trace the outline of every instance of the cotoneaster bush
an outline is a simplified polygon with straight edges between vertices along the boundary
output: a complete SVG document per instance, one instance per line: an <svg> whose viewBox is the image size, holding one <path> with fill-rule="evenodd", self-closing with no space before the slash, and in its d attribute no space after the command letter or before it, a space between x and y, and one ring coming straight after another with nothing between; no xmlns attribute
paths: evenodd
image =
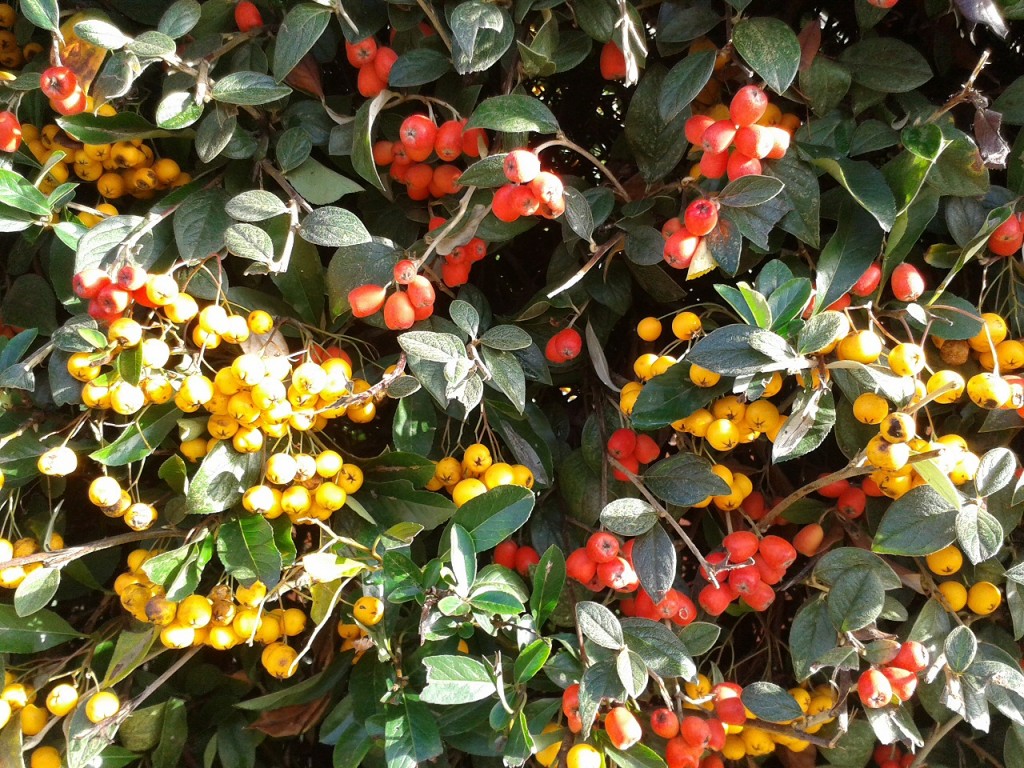
<svg viewBox="0 0 1024 768"><path fill-rule="evenodd" d="M637 768L1019 766L1024 749L1022 476L1017 444L1024 413L1024 81L1012 3L839 2L523 0L68 2L27 0L0 6L0 324L0 764L36 768L497 765Z"/></svg>

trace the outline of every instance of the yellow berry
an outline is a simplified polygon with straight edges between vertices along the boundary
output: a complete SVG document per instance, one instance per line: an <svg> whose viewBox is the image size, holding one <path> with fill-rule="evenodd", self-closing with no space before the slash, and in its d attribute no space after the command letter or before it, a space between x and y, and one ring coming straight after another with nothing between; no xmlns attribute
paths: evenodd
<svg viewBox="0 0 1024 768"><path fill-rule="evenodd" d="M353 617L365 626L373 626L379 623L383 617L384 611L384 603L378 598L370 596L363 596L356 601L353 607Z"/></svg>
<svg viewBox="0 0 1024 768"><path fill-rule="evenodd" d="M950 545L940 550L931 554L926 557L926 563L929 569L935 574L948 576L956 573L961 569L963 562L963 557L961 551L954 545Z"/></svg>
<svg viewBox="0 0 1024 768"><path fill-rule="evenodd" d="M69 684L64 683L56 685L47 695L46 700L46 707L54 716L59 717L66 715L74 708L78 701L79 696L76 688Z"/></svg>
<svg viewBox="0 0 1024 768"><path fill-rule="evenodd" d="M942 600L948 609L955 612L961 610L966 606L968 594L966 587L961 583L954 581L947 581L939 584L938 589L941 595Z"/></svg>
<svg viewBox="0 0 1024 768"><path fill-rule="evenodd" d="M646 317L640 321L637 327L637 334L643 341L652 342L658 339L662 332L662 324L660 320L654 317Z"/></svg>
<svg viewBox="0 0 1024 768"><path fill-rule="evenodd" d="M1002 595L998 587L989 581L981 581L972 585L968 591L967 598L967 607L975 614L984 616L993 613L1000 605L1002 601Z"/></svg>
<svg viewBox="0 0 1024 768"><path fill-rule="evenodd" d="M888 414L889 408L887 401L878 394L869 392L862 394L855 399L853 405L853 415L861 423L872 425L880 424Z"/></svg>

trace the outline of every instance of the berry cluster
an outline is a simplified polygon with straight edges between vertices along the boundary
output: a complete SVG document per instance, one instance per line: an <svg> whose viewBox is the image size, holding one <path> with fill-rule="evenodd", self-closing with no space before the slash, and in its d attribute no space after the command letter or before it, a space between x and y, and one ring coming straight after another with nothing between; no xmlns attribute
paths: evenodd
<svg viewBox="0 0 1024 768"><path fill-rule="evenodd" d="M468 282L473 264L483 259L487 254L488 243L479 237L473 237L465 245L457 246L448 254L444 256L441 273L442 280L447 287L456 288ZM431 218L428 227L428 231L434 231L444 226L448 221L444 218L436 216Z"/></svg>
<svg viewBox="0 0 1024 768"><path fill-rule="evenodd" d="M503 162L503 171L509 182L496 190L492 203L492 212L501 221L511 223L524 216L538 215L550 219L558 218L565 210L564 187L560 179L555 174L542 170L538 156L529 150L517 149L507 154Z"/></svg>
<svg viewBox="0 0 1024 768"><path fill-rule="evenodd" d="M693 115L686 123L684 129L687 140L704 151L699 162L700 174L707 178L716 179L727 176L730 181L749 175L760 175L762 171L761 159L780 159L786 155L792 134L783 127L758 124L766 113L769 104L765 92L756 86L749 85L741 88L734 96L728 108L728 116L718 119L710 114Z"/></svg>
<svg viewBox="0 0 1024 768"><path fill-rule="evenodd" d="M355 601L352 608L353 623L340 622L337 626L337 632L342 641L340 652L354 651L354 662L357 662L366 651L373 646L373 642L368 636L367 628L372 627L380 623L384 616L384 602L377 597L369 596L362 596Z"/></svg>
<svg viewBox="0 0 1024 768"><path fill-rule="evenodd" d="M42 563L32 563L22 566L10 566L4 567L4 563L16 558L25 557L39 553L42 549L41 543L33 537L24 537L12 542L5 538L0 537L0 587L8 589L16 589L24 580L27 575L41 567ZM64 548L64 542L62 536L55 532L50 535L47 546L47 551L56 551Z"/></svg>
<svg viewBox="0 0 1024 768"><path fill-rule="evenodd" d="M628 428L617 429L609 438L606 447L608 455L615 460L633 474L638 474L641 464L645 465L654 462L661 454L661 450L657 443L650 437L644 434L639 434ZM618 468L614 468L613 473L617 480L628 482L630 478Z"/></svg>
<svg viewBox="0 0 1024 768"><path fill-rule="evenodd" d="M515 571L525 578L529 576L530 567L540 563L540 557L536 549L528 545L520 545L510 539L499 544L493 551L493 559L494 563Z"/></svg>
<svg viewBox="0 0 1024 768"><path fill-rule="evenodd" d="M859 676L857 686L858 694L863 707L875 709L889 705L894 699L899 703L908 702L916 690L918 679L917 675L928 667L929 653L923 645L915 641L908 640L895 649L893 656L887 663L877 666L873 665Z"/></svg>
<svg viewBox="0 0 1024 768"><path fill-rule="evenodd" d="M360 318L370 317L383 309L383 319L386 327L392 330L406 330L419 320L425 320L433 314L435 298L435 293L432 283L425 277L417 273L417 265L409 259L403 259L394 266L393 275L396 290L389 295L386 287L373 284L366 284L352 289L347 296L354 317Z"/></svg>
<svg viewBox="0 0 1024 768"><path fill-rule="evenodd" d="M88 491L88 499L107 516L113 518L121 518L130 529L138 531L149 529L156 522L158 515L156 508L150 503L135 501L127 490L123 489L117 479L108 475L101 475L91 482Z"/></svg>
<svg viewBox="0 0 1024 768"><path fill-rule="evenodd" d="M691 202L684 211L683 218L673 217L666 221L661 230L665 242L663 252L663 258L668 265L677 269L688 269L694 255L702 243L702 238L712 232L718 224L718 202L708 198L700 198Z"/></svg>
<svg viewBox="0 0 1024 768"><path fill-rule="evenodd" d="M434 475L425 488L432 491L443 490L450 494L456 506L461 506L471 499L481 495L496 487L506 485L515 485L530 489L534 484L534 476L529 468L520 464L511 465L504 462L495 462L489 448L481 443L474 443L464 450L461 460L453 456L446 456L436 462Z"/></svg>
<svg viewBox="0 0 1024 768"><path fill-rule="evenodd" d="M390 176L400 183L405 184L408 196L417 201L443 197L460 191L459 179L463 171L453 163L463 155L468 158L477 158L490 146L486 133L482 128L465 129L466 120L449 120L438 126L428 114L413 114L404 119L399 129L399 141L379 140L372 146L375 164L388 167ZM427 162L433 155L442 163L434 166Z"/></svg>
<svg viewBox="0 0 1024 768"><path fill-rule="evenodd" d="M723 538L724 552L711 552L706 559L716 569L717 584L711 583L705 570L701 568L701 576L709 582L698 595L698 602L707 613L713 616L720 616L737 599L756 612L766 610L775 599L774 586L782 581L788 568L797 559L797 551L790 542L779 536L769 535L759 539L755 534L749 531L736 531Z"/></svg>
<svg viewBox="0 0 1024 768"><path fill-rule="evenodd" d="M357 492L363 485L363 473L357 465L345 462L340 454L332 450L324 450L318 454L279 452L272 454L267 460L264 472L264 483L248 488L243 495L242 503L247 511L272 519L285 515L295 524L316 520L327 520L345 505L349 495Z"/></svg>
<svg viewBox="0 0 1024 768"><path fill-rule="evenodd" d="M985 616L992 614L1002 604L1002 594L998 586L991 582L982 580L976 581L968 588L959 579L949 579L936 584L937 596L949 611L957 612L966 608L976 615ZM937 576L952 576L961 572L963 556L959 548L952 544L927 556L926 563L929 570Z"/></svg>
<svg viewBox="0 0 1024 768"><path fill-rule="evenodd" d="M346 57L349 63L358 70L357 89L363 97L372 98L380 94L388 85L391 70L398 56L392 48L378 45L377 41L371 36L354 43L345 42Z"/></svg>

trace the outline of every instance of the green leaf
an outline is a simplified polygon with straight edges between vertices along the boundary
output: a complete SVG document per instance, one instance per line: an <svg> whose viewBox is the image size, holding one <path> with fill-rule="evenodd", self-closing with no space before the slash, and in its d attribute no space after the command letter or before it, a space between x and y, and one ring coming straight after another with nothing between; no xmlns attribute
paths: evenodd
<svg viewBox="0 0 1024 768"><path fill-rule="evenodd" d="M751 68L766 81L767 85L780 95L789 87L797 75L801 55L800 44L794 32L782 20L766 17L756 17L741 21L734 29L732 41L737 51Z"/></svg>
<svg viewBox="0 0 1024 768"><path fill-rule="evenodd" d="M306 322L316 325L320 323L323 312L325 293L324 275L319 253L312 244L296 241L287 269L273 274L270 278L280 291L282 298L295 309L295 315Z"/></svg>
<svg viewBox="0 0 1024 768"><path fill-rule="evenodd" d="M336 201L346 195L362 191L363 187L312 158L308 158L297 167L287 172L286 177L305 200L310 203L323 206ZM323 209L315 209L314 214Z"/></svg>
<svg viewBox="0 0 1024 768"><path fill-rule="evenodd" d="M625 123L625 137L645 181L652 182L662 178L672 170L682 158L688 146L683 130L687 117L682 111L670 120L663 120L660 109L660 96L667 73L661 65L652 67L644 73L630 101Z"/></svg>
<svg viewBox="0 0 1024 768"><path fill-rule="evenodd" d="M533 573L533 589L530 596L530 607L535 616L537 627L541 627L556 609L564 586L566 577L565 556L557 546L552 545L543 554Z"/></svg>
<svg viewBox="0 0 1024 768"><path fill-rule="evenodd" d="M467 656L459 655L441 655L424 658L423 663L426 669L426 685L420 695L421 700L433 704L453 705L475 702L492 696L496 690L492 675L481 661Z"/></svg>
<svg viewBox="0 0 1024 768"><path fill-rule="evenodd" d="M966 626L961 625L954 628L947 636L944 643L944 651L949 669L955 674L962 674L970 667L974 660L978 650L978 641L971 629Z"/></svg>
<svg viewBox="0 0 1024 768"><path fill-rule="evenodd" d="M697 504L711 496L724 495L730 493L729 486L720 477L711 471L711 462L704 458L691 453L680 453L672 457L659 461L648 468L643 477L645 485L656 496L664 501L678 506L687 507Z"/></svg>
<svg viewBox="0 0 1024 768"><path fill-rule="evenodd" d="M385 708L386 719L384 732L385 742L384 748L387 765L391 768L415 768L428 762L442 753L443 749L436 719L428 707L408 692L396 696L397 702Z"/></svg>
<svg viewBox="0 0 1024 768"><path fill-rule="evenodd" d="M236 195L225 203L225 210L228 215L241 222L259 222L288 212L288 208L277 195L265 190L249 190Z"/></svg>
<svg viewBox="0 0 1024 768"><path fill-rule="evenodd" d="M689 380L689 365L677 364L664 373L651 379L644 387L634 406L632 417L633 428L643 430L658 429L685 417L731 390L731 381L725 379L709 389L698 387Z"/></svg>
<svg viewBox="0 0 1024 768"><path fill-rule="evenodd" d="M862 209L846 202L839 207L837 231L822 250L818 258L815 280L815 286L817 294L816 307L823 310L849 291L879 254L882 244L883 232L872 216Z"/></svg>
<svg viewBox="0 0 1024 768"><path fill-rule="evenodd" d="M520 528L528 520L535 503L535 497L531 491L522 487L509 485L496 487L483 494L472 499L457 509L452 523L462 525L472 536L478 551L486 551L492 549ZM443 557L447 556L447 550L438 553Z"/></svg>
<svg viewBox="0 0 1024 768"><path fill-rule="evenodd" d="M835 647L838 637L827 612L824 596L813 597L800 608L795 615L789 636L794 673L797 680L805 680L814 670L815 662L823 655Z"/></svg>
<svg viewBox="0 0 1024 768"><path fill-rule="evenodd" d="M957 510L961 508L963 500L961 495L949 478L948 474L941 469L933 459L915 463L915 470L944 500L948 502Z"/></svg>
<svg viewBox="0 0 1024 768"><path fill-rule="evenodd" d="M357 111L353 125L353 138L351 159L354 170L364 179L382 192L386 189L380 178L373 156L373 137L374 123L378 114L388 100L390 94L386 91L382 91L378 96L364 102Z"/></svg>
<svg viewBox="0 0 1024 768"><path fill-rule="evenodd" d="M452 33L452 58L457 74L464 75L488 69L498 61L511 45L514 39L514 24L508 12L496 6L475 0L459 4L450 14L449 21Z"/></svg>
<svg viewBox="0 0 1024 768"><path fill-rule="evenodd" d="M154 642L159 634L159 630L154 626L143 625L138 629L134 625L119 632L102 683L103 688L115 685L133 672L146 661Z"/></svg>
<svg viewBox="0 0 1024 768"><path fill-rule="evenodd" d="M225 232L231 223L225 209L228 197L224 191L217 189L206 189L189 196L175 212L173 219L175 242L182 257L188 261L203 258L222 249L225 243Z"/></svg>
<svg viewBox="0 0 1024 768"><path fill-rule="evenodd" d="M251 106L260 105L286 97L292 92L292 88L277 83L271 75L251 71L237 71L229 74L217 81L209 93L213 99L226 104Z"/></svg>
<svg viewBox="0 0 1024 768"><path fill-rule="evenodd" d="M254 225L245 223L238 223L230 226L225 230L224 235L225 246L229 252L236 256L250 260L265 265L268 270L275 260L274 247L270 235L264 230Z"/></svg>
<svg viewBox="0 0 1024 768"><path fill-rule="evenodd" d="M249 586L257 580L262 582L268 587L273 587L281 579L282 560L275 543L273 529L268 521L260 514L228 521L219 527L217 539L217 553L227 572L245 586Z"/></svg>
<svg viewBox="0 0 1024 768"><path fill-rule="evenodd" d="M19 7L21 14L36 27L59 34L59 10L57 0L20 0Z"/></svg>
<svg viewBox="0 0 1024 768"><path fill-rule="evenodd" d="M741 696L744 706L752 712L758 718L765 721L775 723L783 723L800 718L804 714L795 698L787 691L774 683L759 681L744 686Z"/></svg>
<svg viewBox="0 0 1024 768"><path fill-rule="evenodd" d="M877 574L870 570L854 570L846 573L842 579L836 581L827 595L826 602L829 616L836 629L841 632L852 632L868 626L881 614L885 598L883 585Z"/></svg>
<svg viewBox="0 0 1024 768"><path fill-rule="evenodd" d="M667 678L674 677L681 677L687 680L696 680L697 669L692 659L689 647L666 626L650 619L626 618L621 623L624 639L627 646L643 660L644 664L657 674Z"/></svg>
<svg viewBox="0 0 1024 768"><path fill-rule="evenodd" d="M36 216L50 215L50 207L45 196L20 175L12 171L0 169L0 202Z"/></svg>
<svg viewBox="0 0 1024 768"><path fill-rule="evenodd" d="M821 117L839 105L848 92L852 81L849 71L843 66L823 56L816 56L809 67L801 70L799 74L800 89L806 96L813 112Z"/></svg>
<svg viewBox="0 0 1024 768"><path fill-rule="evenodd" d="M734 376L757 374L789 365L771 365L775 363L796 363L800 359L790 352L784 340L776 334L766 330L745 325L733 324L716 329L695 344L686 356L687 361L723 375ZM765 349L771 350L771 354L765 353Z"/></svg>
<svg viewBox="0 0 1024 768"><path fill-rule="evenodd" d="M60 585L61 579L61 572L59 568L40 567L28 573L14 592L14 605L17 615L21 617L27 617L41 610L50 603Z"/></svg>
<svg viewBox="0 0 1024 768"><path fill-rule="evenodd" d="M439 52L428 48L412 49L404 53L393 63L388 82L390 88L398 88L413 87L434 82L451 69L451 61L445 56ZM467 184L472 182L461 182Z"/></svg>
<svg viewBox="0 0 1024 768"><path fill-rule="evenodd" d="M602 604L590 601L581 601L576 604L576 620L580 631L584 637L604 648L615 650L623 648L625 644L622 627L614 614Z"/></svg>
<svg viewBox="0 0 1024 768"><path fill-rule="evenodd" d="M201 6L197 0L176 0L162 15L157 26L158 31L174 39L180 38L192 30L198 22L201 16Z"/></svg>
<svg viewBox="0 0 1024 768"><path fill-rule="evenodd" d="M933 75L926 59L913 47L907 43L891 37L877 37L862 40L847 47L839 57L840 63L846 66L854 82L872 90L884 93L904 93L925 84Z"/></svg>
<svg viewBox="0 0 1024 768"><path fill-rule="evenodd" d="M909 556L922 556L934 553L953 542L955 538L956 509L929 486L922 486L912 489L890 505L879 524L872 547L876 552Z"/></svg>
<svg viewBox="0 0 1024 768"><path fill-rule="evenodd" d="M994 516L976 504L971 503L963 505L956 516L955 526L958 540L962 550L972 564L978 564L995 556L1001 549L1004 539L1004 528Z"/></svg>
<svg viewBox="0 0 1024 768"><path fill-rule="evenodd" d="M92 144L103 144L134 139L157 138L176 136L174 132L158 128L136 113L125 111L112 116L100 116L85 112L70 117L58 117L56 122L68 135L82 142Z"/></svg>
<svg viewBox="0 0 1024 768"><path fill-rule="evenodd" d="M672 541L661 525L654 525L645 533L634 539L633 556L633 565L642 587L656 604L662 601L674 582L677 574L677 562L676 551Z"/></svg>
<svg viewBox="0 0 1024 768"><path fill-rule="evenodd" d="M604 732L595 732L595 739L599 739L603 744L604 751L611 761L622 768L665 768L666 764L664 758L651 748L642 743L635 744L627 750L621 750L611 745L610 741Z"/></svg>
<svg viewBox="0 0 1024 768"><path fill-rule="evenodd" d="M780 462L805 455L819 446L835 425L836 417L834 398L828 389L802 389L797 395L786 421L776 437L772 450L772 461Z"/></svg>
<svg viewBox="0 0 1024 768"><path fill-rule="evenodd" d="M504 351L514 351L530 347L533 341L529 334L518 326L510 325L499 325L489 328L480 338L480 343L485 346Z"/></svg>
<svg viewBox="0 0 1024 768"><path fill-rule="evenodd" d="M671 69L662 81L659 96L659 113L663 122L669 122L684 110L707 84L711 77L716 56L716 52L708 50L690 54Z"/></svg>
<svg viewBox="0 0 1024 768"><path fill-rule="evenodd" d="M312 48L326 29L332 16L331 9L312 3L302 3L290 9L284 18L278 30L275 44L272 71L277 81L282 81Z"/></svg>
<svg viewBox="0 0 1024 768"><path fill-rule="evenodd" d="M237 453L228 441L220 441L204 458L190 484L187 499L188 509L191 514L213 514L230 508L240 500L246 489L259 482L259 474L262 467L262 457L260 453L250 454Z"/></svg>
<svg viewBox="0 0 1024 768"><path fill-rule="evenodd" d="M329 308L333 316L336 317L349 310L348 295L349 291L361 285L370 284L384 285L392 279L394 267L403 254L390 241L374 240L370 242L339 248L329 262L326 276Z"/></svg>
<svg viewBox="0 0 1024 768"><path fill-rule="evenodd" d="M820 351L839 339L845 330L849 328L849 324L841 313L834 311L825 311L811 317L800 331L797 343L797 351L801 354L811 354Z"/></svg>
<svg viewBox="0 0 1024 768"><path fill-rule="evenodd" d="M726 185L719 195L718 202L722 205L728 207L751 207L761 205L774 198L783 191L784 185L779 179L768 176L760 176L750 175L735 180Z"/></svg>
<svg viewBox="0 0 1024 768"><path fill-rule="evenodd" d="M508 153L495 153L474 162L460 176L459 183L464 186L491 187L500 187L507 183L503 165Z"/></svg>
<svg viewBox="0 0 1024 768"><path fill-rule="evenodd" d="M482 102L470 116L466 129L478 127L509 133L556 133L560 128L551 110L536 98L517 94L491 97Z"/></svg>
<svg viewBox="0 0 1024 768"><path fill-rule="evenodd" d="M551 640L544 638L539 638L523 648L515 660L513 672L513 680L518 685L528 682L543 668L551 653Z"/></svg>
<svg viewBox="0 0 1024 768"><path fill-rule="evenodd" d="M652 506L642 499L630 498L621 498L608 503L601 511L601 522L603 526L613 533L624 536L638 536L644 534L654 526L658 519L658 514Z"/></svg>
<svg viewBox="0 0 1024 768"><path fill-rule="evenodd" d="M895 221L897 210L893 193L881 171L869 162L851 160L844 158L819 158L812 162L827 172L847 190L856 202L873 216L884 231L890 231Z"/></svg>
<svg viewBox="0 0 1024 768"><path fill-rule="evenodd" d="M19 616L13 605L0 604L0 653L25 654L38 653L82 636L58 614L46 609L41 610L29 616Z"/></svg>
<svg viewBox="0 0 1024 768"><path fill-rule="evenodd" d="M894 571L882 558L870 551L854 547L842 547L830 551L821 557L815 565L814 572L815 578L827 585L834 585L846 578L849 573L860 571L874 572L885 589L898 589L902 583Z"/></svg>
<svg viewBox="0 0 1024 768"><path fill-rule="evenodd" d="M461 594L466 594L476 578L477 565L475 545L471 536L462 526L455 524L450 528L450 557L457 587Z"/></svg>
<svg viewBox="0 0 1024 768"><path fill-rule="evenodd" d="M980 495L989 496L1006 487L1014 478L1017 468L1017 460L1015 455L1010 449L1003 447L997 447L988 451L982 456L974 479L975 485Z"/></svg>
<svg viewBox="0 0 1024 768"><path fill-rule="evenodd" d="M173 402L160 405L151 405L128 424L115 441L91 453L90 458L97 462L106 466L122 466L133 463L153 453L175 426L182 415Z"/></svg>

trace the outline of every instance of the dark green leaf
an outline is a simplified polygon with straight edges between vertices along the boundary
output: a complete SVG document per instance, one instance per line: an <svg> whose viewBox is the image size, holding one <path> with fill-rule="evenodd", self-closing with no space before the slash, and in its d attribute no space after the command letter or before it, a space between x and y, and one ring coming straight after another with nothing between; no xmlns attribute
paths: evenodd
<svg viewBox="0 0 1024 768"><path fill-rule="evenodd" d="M537 627L541 627L547 619L555 611L564 586L566 577L565 558L561 550L553 544L547 549L537 565L533 573L533 587L530 598L530 607L535 615Z"/></svg>
<svg viewBox="0 0 1024 768"><path fill-rule="evenodd" d="M800 718L803 714L799 704L789 692L774 683L759 681L745 686L742 693L742 699L744 706L760 719L768 722L783 723Z"/></svg>
<svg viewBox="0 0 1024 768"><path fill-rule="evenodd" d="M31 654L43 651L82 636L62 618L54 612L44 609L25 617L19 616L13 605L0 604L0 653Z"/></svg>
<svg viewBox="0 0 1024 768"><path fill-rule="evenodd" d="M711 77L716 56L714 51L699 51L688 56L674 66L667 74L662 82L659 95L659 113L663 121L669 122L684 110L707 84Z"/></svg>
<svg viewBox="0 0 1024 768"><path fill-rule="evenodd" d="M278 29L273 60L273 75L279 81L283 80L312 48L325 30L332 16L330 9L313 3L303 3L290 9Z"/></svg>
<svg viewBox="0 0 1024 768"><path fill-rule="evenodd" d="M624 536L638 536L644 534L654 526L658 519L658 514L652 506L642 499L630 498L621 498L608 503L601 511L601 522L603 526L612 532Z"/></svg>
<svg viewBox="0 0 1024 768"><path fill-rule="evenodd" d="M656 604L662 601L675 580L677 573L677 564L676 551L672 541L661 525L654 525L645 533L634 539L633 556L633 565L642 587Z"/></svg>
<svg viewBox="0 0 1024 768"><path fill-rule="evenodd" d="M166 404L149 406L135 419L129 423L115 441L91 453L90 458L106 466L121 466L135 462L153 453L182 417L182 412L171 402Z"/></svg>
<svg viewBox="0 0 1024 768"><path fill-rule="evenodd" d="M879 524L872 547L877 552L910 556L924 556L935 552L952 543L955 537L955 524L957 513L954 507L929 486L920 486L911 490L891 504Z"/></svg>
<svg viewBox="0 0 1024 768"><path fill-rule="evenodd" d="M651 493L666 502L687 508L712 496L729 494L729 486L717 475L711 471L711 462L704 458L690 453L680 453L675 456L657 462L644 473L644 481Z"/></svg>
<svg viewBox="0 0 1024 768"><path fill-rule="evenodd" d="M548 107L533 97L515 94L489 98L481 103L469 118L466 128L480 127L510 133L524 133L528 132L547 133L554 133L558 131L558 123Z"/></svg>
<svg viewBox="0 0 1024 768"><path fill-rule="evenodd" d="M248 71L233 72L218 80L211 90L210 94L213 99L220 102L235 105L261 105L288 96L291 92L291 88L277 83L272 76L258 72Z"/></svg>
<svg viewBox="0 0 1024 768"><path fill-rule="evenodd" d="M424 658L423 663L426 669L426 685L421 694L421 699L427 703L450 705L468 703L488 698L495 693L495 684L490 673L481 661L467 656L457 655L443 655Z"/></svg>
<svg viewBox="0 0 1024 768"><path fill-rule="evenodd" d="M733 43L737 52L766 82L775 92L781 94L786 91L797 75L801 54L799 42L795 34L786 23L778 19L766 17L756 17L741 21L733 30Z"/></svg>
<svg viewBox="0 0 1024 768"><path fill-rule="evenodd" d="M217 546L217 553L227 572L245 586L249 586L255 581L260 581L270 588L281 579L282 560L275 543L274 532L269 522L259 514L226 522L218 529Z"/></svg>
<svg viewBox="0 0 1024 768"><path fill-rule="evenodd" d="M624 645L623 631L618 619L609 609L602 604L590 601L582 601L576 604L576 618L580 631L584 637L602 647L614 650L621 649Z"/></svg>

